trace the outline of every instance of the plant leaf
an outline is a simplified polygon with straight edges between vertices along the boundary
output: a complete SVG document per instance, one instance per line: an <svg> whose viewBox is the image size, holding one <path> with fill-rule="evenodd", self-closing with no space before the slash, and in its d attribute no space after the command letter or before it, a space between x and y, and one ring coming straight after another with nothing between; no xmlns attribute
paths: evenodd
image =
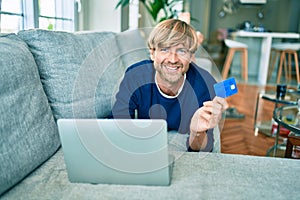
<svg viewBox="0 0 300 200"><path fill-rule="evenodd" d="M164 0L157 0L150 3L151 10L151 14L154 20L157 21L157 17L160 11L160 10L164 9L165 5L165 4Z"/></svg>
<svg viewBox="0 0 300 200"><path fill-rule="evenodd" d="M164 20L167 19L173 18L176 14L176 12L174 12L173 7L179 3L179 2L183 2L183 0L139 0L139 2L143 4L147 11L151 16L155 22L159 21L159 22ZM119 0L115 8L116 9L121 6L122 7L127 6L130 2L130 0ZM164 13L164 16L158 20L158 16L161 11L165 12Z"/></svg>
<svg viewBox="0 0 300 200"><path fill-rule="evenodd" d="M120 0L117 4L115 8L116 10L119 6L124 7L130 3L130 0Z"/></svg>

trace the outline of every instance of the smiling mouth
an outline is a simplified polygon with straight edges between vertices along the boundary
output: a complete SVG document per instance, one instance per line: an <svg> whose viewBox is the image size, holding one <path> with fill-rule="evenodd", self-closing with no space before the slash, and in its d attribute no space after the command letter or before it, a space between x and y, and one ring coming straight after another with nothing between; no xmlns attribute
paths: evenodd
<svg viewBox="0 0 300 200"><path fill-rule="evenodd" d="M162 65L169 71L173 72L180 71L178 70L182 67L178 66L174 66Z"/></svg>

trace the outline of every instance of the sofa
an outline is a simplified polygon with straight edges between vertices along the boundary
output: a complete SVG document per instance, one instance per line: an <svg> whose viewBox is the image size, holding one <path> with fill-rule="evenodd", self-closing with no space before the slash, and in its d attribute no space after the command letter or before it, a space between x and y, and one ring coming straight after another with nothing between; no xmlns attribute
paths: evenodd
<svg viewBox="0 0 300 200"><path fill-rule="evenodd" d="M63 155L56 122L61 118L102 118L108 115L113 104L115 95L118 89L118 85L127 67L136 62L149 57L145 42L148 32L144 30L126 31L121 33L107 32L81 32L75 33L34 29L8 34L0 34L0 115L0 197L4 199L59 199L63 197L67 199L69 190L64 187L67 179ZM212 64L208 59L197 56L196 61L208 69L212 70ZM218 131L215 135L215 145L214 152L220 152L220 141ZM72 199L82 192L79 188L78 193L73 194ZM204 53L198 53L205 57Z"/></svg>

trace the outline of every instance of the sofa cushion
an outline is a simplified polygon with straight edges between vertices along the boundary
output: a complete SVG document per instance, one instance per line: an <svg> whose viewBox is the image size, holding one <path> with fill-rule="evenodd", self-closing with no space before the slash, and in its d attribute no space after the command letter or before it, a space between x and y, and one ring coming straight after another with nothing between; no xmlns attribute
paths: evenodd
<svg viewBox="0 0 300 200"><path fill-rule="evenodd" d="M116 34L111 32L89 32L73 33L54 31L38 30L20 31L18 34L29 46L38 66L39 71L44 89L46 93L55 118L55 119L64 118L89 118L104 117L108 115L111 109L114 94L118 87L119 82L124 72L123 65L121 61L118 48L116 42Z"/></svg>
<svg viewBox="0 0 300 200"><path fill-rule="evenodd" d="M14 34L2 34L0 38L0 78L1 82L0 87L0 167L0 194L18 182L46 160L57 150L60 145L57 129L54 119L45 94L42 87L35 62L26 44Z"/></svg>
<svg viewBox="0 0 300 200"><path fill-rule="evenodd" d="M117 42L124 67L126 68L133 64L142 60L149 59L150 57L148 48L146 44L146 34L149 30L147 28L143 29L137 29L125 31L118 34L117 35Z"/></svg>

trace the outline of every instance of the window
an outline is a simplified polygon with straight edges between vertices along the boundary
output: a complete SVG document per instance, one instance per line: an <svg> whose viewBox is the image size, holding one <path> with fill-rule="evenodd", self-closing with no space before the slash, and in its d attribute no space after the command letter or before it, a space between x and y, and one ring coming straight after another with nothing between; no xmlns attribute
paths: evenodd
<svg viewBox="0 0 300 200"><path fill-rule="evenodd" d="M13 32L16 30L24 29L24 25L23 21L24 17L21 1L19 0L1 0L0 9L0 24L1 22L0 31L3 32Z"/></svg>
<svg viewBox="0 0 300 200"><path fill-rule="evenodd" d="M77 12L75 12L75 6L79 5L81 0L0 0L0 32L17 32L21 30L36 28L51 30L57 30L74 31L76 22L75 21L75 15L77 15Z"/></svg>
<svg viewBox="0 0 300 200"><path fill-rule="evenodd" d="M137 0L132 0L131 3L130 5L129 3L129 30L136 29L138 28L138 21L140 16L139 13L139 1Z"/></svg>
<svg viewBox="0 0 300 200"><path fill-rule="evenodd" d="M67 30L72 31L74 30L74 0L51 0L53 1L45 0L39 0L39 20L38 25L39 23L39 28L51 30Z"/></svg>

